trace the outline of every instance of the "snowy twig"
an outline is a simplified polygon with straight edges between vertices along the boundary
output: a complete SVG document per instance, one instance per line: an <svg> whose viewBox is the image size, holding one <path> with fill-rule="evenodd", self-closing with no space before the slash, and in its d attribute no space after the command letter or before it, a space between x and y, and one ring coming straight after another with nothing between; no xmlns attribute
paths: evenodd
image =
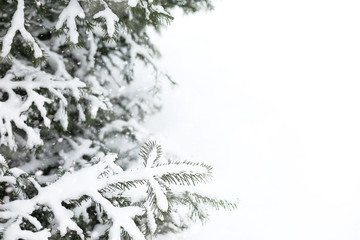
<svg viewBox="0 0 360 240"><path fill-rule="evenodd" d="M167 211L167 202L165 194L162 190L154 186L158 185L156 178L171 174L202 174L207 175L209 170L201 166L190 166L187 164L178 164L158 165L155 163L143 168L131 171L124 171L118 166L113 164L116 158L116 154L108 154L102 158L102 160L92 166L86 167L74 173L67 173L54 183L45 187L41 187L35 183L38 193L33 199L17 200L0 205L0 218L8 219L7 225L4 234L9 234L15 227L24 239L33 239L31 235L18 228L19 221L14 219L25 218L31 222L39 231L42 227L38 220L30 216L34 210L38 209L38 206L48 206L53 212L61 235L64 236L68 230L76 231L81 238L83 238L83 230L72 220L74 212L64 207L61 203L69 200L78 199L85 195L90 197L93 201L101 205L110 219L112 220L112 225L109 231L109 239L120 239L121 227L135 240L145 240L144 236L140 231L132 219L136 216L143 215L145 209L149 211L149 203L146 204L145 208L135 206L121 207L115 206L101 194L102 190L114 184L124 183L138 181L150 181L157 198L164 198L163 200L157 199L158 207L164 211ZM41 233L45 235L46 230ZM35 182L32 178L30 182Z"/></svg>
<svg viewBox="0 0 360 240"><path fill-rule="evenodd" d="M63 27L66 21L66 25L68 29L68 35L72 43L77 44L78 42L79 34L77 30L76 21L76 17L83 18L81 19L85 18L85 14L82 8L77 0L71 0L69 3L63 10L59 17L59 19L55 26L56 29L58 30Z"/></svg>
<svg viewBox="0 0 360 240"><path fill-rule="evenodd" d="M95 14L93 18L96 19L101 17L105 19L107 28L107 32L109 36L109 37L113 37L116 29L115 23L120 20L119 19L116 14L114 14L104 1L102 1L105 5L105 9Z"/></svg>
<svg viewBox="0 0 360 240"><path fill-rule="evenodd" d="M19 129L23 130L27 135L26 145L28 149L43 143L38 132L33 128L26 124L27 117L26 112L34 105L40 113L46 127L50 127L51 120L47 117L47 111L45 107L45 103L50 103L54 100L46 97L38 92L42 89L46 89L56 98L60 99L60 107L55 118L62 123L63 128L67 128L66 113L67 100L62 92L66 89L71 90L72 96L78 101L80 97L80 88L86 87L84 83L75 78L67 81L61 78L57 78L50 74L30 66L27 66L15 59L12 67L0 81L1 85L0 88L3 94L7 93L7 98L0 102L0 145L7 145L12 149L16 149L16 145L13 132L12 123ZM26 92L25 96L19 95L16 90L20 89ZM23 78L22 81L17 80Z"/></svg>
<svg viewBox="0 0 360 240"><path fill-rule="evenodd" d="M14 14L11 22L11 26L6 34L3 39L3 44L1 53L0 57L5 57L9 54L13 40L17 31L19 31L25 40L31 44L34 51L34 56L35 58L39 58L43 56L42 52L40 48L31 34L25 29L24 22L24 0L18 0L17 10Z"/></svg>

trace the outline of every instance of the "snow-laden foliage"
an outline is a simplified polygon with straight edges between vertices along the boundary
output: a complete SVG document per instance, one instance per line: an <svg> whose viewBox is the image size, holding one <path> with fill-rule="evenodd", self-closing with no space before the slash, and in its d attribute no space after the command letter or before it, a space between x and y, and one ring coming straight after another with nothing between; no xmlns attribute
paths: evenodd
<svg viewBox="0 0 360 240"><path fill-rule="evenodd" d="M26 239L150 239L155 235L184 230L195 219L205 220L207 216L206 207L232 209L237 206L230 202L204 195L184 187L208 182L211 177L211 166L182 160L173 153L163 153L158 143L148 140L152 135L141 125L145 119L161 109L160 91L163 83L173 84L171 80L155 63L159 54L146 33L150 27L158 31L172 19L170 11L177 6L188 13L211 8L210 0L91 0L5 0L0 2L0 50L0 225L0 238L8 240Z"/></svg>
<svg viewBox="0 0 360 240"><path fill-rule="evenodd" d="M12 128L12 123L17 128L26 132L26 148L32 148L35 146L42 145L42 141L40 135L36 129L25 124L31 111L36 110L39 112L44 126L49 128L51 124L51 120L47 116L47 111L45 104L53 103L58 98L58 109L52 121L60 121L65 130L68 125L68 121L65 108L68 104L64 94L66 89L71 90L70 94L78 101L80 97L80 88L86 87L84 83L75 78L68 80L62 79L33 67L24 64L17 60L13 60L11 69L8 70L5 76L1 79L1 88L4 102L0 102L0 144L9 146L12 149L16 149L15 139ZM37 92L41 89L46 89L48 97Z"/></svg>
<svg viewBox="0 0 360 240"><path fill-rule="evenodd" d="M171 190L171 184L183 184L187 182L197 183L207 181L211 174L209 166L187 162L172 162L160 163L156 160L160 157L159 152L155 152L153 148L145 160L145 167L125 171L115 163L116 155L112 154L105 155L98 160L94 159L86 167L72 173L66 173L49 186L42 187L33 179L20 170L16 170L17 175L10 172L0 178L0 181L8 183L8 188L19 188L21 177L28 182L23 185L26 197L30 192L35 196L24 200L5 201L0 207L0 217L8 221L3 224L4 230L4 239L15 239L27 237L27 230L21 230L20 225L23 220L32 226L31 236L38 239L46 239L50 236L51 230L47 224L42 223L38 220L36 211L40 209L46 212L53 212L49 220L63 236L69 231L75 231L80 238L84 239L84 230L77 225L76 220L81 220L88 224L93 221L89 216L88 209L94 208L96 204L103 209L102 215L104 224L108 225L107 234L109 239L120 239L122 230L134 239L146 239L140 229L147 230L153 234L159 226L164 224L156 221L157 218L162 219L166 218L168 213L176 211L176 202ZM180 197L176 197L180 200L187 200ZM139 228L136 223L140 224Z"/></svg>

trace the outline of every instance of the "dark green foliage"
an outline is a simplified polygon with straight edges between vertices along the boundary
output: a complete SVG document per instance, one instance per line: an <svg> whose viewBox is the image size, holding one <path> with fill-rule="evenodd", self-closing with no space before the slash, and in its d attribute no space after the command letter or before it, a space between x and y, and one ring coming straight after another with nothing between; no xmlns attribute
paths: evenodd
<svg viewBox="0 0 360 240"><path fill-rule="evenodd" d="M160 145L159 145L154 141L149 141L142 146L139 155L143 158L144 162L144 165L147 166L149 158L150 158L150 154L154 151L156 152L156 156L153 160L152 164L156 163L160 158L162 154L162 150Z"/></svg>

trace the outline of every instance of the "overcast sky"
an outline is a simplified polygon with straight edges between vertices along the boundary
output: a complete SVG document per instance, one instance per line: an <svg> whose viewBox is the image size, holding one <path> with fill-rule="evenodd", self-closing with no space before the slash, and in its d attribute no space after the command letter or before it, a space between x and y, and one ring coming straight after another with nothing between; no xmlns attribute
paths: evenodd
<svg viewBox="0 0 360 240"><path fill-rule="evenodd" d="M215 2L215 11L187 16L177 13L175 21L156 41L163 55L162 64L180 85L177 89L166 93L164 111L149 122L155 131L172 141L190 157L196 160L211 163L215 170L214 192L236 195L241 201L237 212L216 214L206 227L198 228L179 239L193 240L214 239L241 240L344 240L360 240L360 13L360 2L346 0L224 0Z"/></svg>

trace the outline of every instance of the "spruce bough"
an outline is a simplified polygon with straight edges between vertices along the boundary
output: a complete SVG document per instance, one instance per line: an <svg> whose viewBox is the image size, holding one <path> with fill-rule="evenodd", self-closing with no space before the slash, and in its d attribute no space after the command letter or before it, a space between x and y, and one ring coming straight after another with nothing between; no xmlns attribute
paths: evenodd
<svg viewBox="0 0 360 240"><path fill-rule="evenodd" d="M151 239L156 235L180 231L189 227L192 221L207 219L206 207L230 209L237 208L235 203L206 196L187 186L208 182L211 178L211 166L178 159L175 154L165 153L155 141L147 141L151 135L141 124L148 116L159 111L161 107L160 93L162 82L172 80L156 66L155 58L160 55L146 34L149 28L157 30L172 20L171 10L177 7L188 13L212 8L210 0L70 0L65 1L41 0L0 1L1 66L0 72L0 238L5 240L82 239ZM140 68L142 72L142 77L137 74Z"/></svg>

